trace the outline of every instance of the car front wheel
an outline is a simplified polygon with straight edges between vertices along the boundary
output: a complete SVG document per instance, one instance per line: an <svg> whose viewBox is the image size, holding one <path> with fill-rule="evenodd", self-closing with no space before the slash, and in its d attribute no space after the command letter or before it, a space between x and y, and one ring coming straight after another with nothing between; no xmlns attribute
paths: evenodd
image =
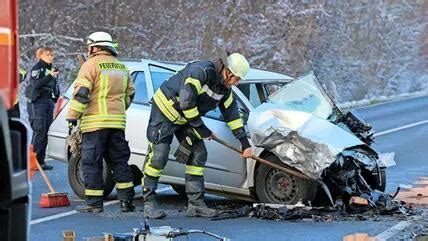
<svg viewBox="0 0 428 241"><path fill-rule="evenodd" d="M318 184L314 182L297 177L263 164L260 164L257 170L255 188L259 201L266 203L295 204L300 201L305 203L310 202L314 199L317 190ZM276 163L280 163L285 166L287 166L279 160L279 158L272 154L268 154L264 159ZM294 169L289 167L287 168Z"/></svg>
<svg viewBox="0 0 428 241"><path fill-rule="evenodd" d="M85 198L85 188L83 178L83 172L81 166L80 155L71 155L69 160L68 171L68 177L70 185L75 194L80 198L83 199ZM108 197L111 193L115 186L115 183L113 179L113 176L110 169L104 161L103 164L103 170L104 192L104 197Z"/></svg>

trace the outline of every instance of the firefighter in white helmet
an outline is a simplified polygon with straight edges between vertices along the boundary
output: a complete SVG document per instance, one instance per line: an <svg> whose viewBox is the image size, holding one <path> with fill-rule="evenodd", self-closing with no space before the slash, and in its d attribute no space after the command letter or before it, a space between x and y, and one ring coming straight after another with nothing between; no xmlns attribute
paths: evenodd
<svg viewBox="0 0 428 241"><path fill-rule="evenodd" d="M149 141L149 150L144 166L143 190L144 202L144 215L149 218L161 218L165 216L165 212L157 208L155 192L159 179L168 160L168 155L174 134L181 143L175 153L177 161L185 164L185 171L186 191L188 199L188 205L187 216L215 217L219 213L214 209L208 208L204 200L204 171L207 158L207 151L203 139L210 138L213 134L209 128L205 125L201 117L218 106L226 122L235 136L241 143L244 157L250 157L252 152L237 105L234 99L231 87L238 84L240 80L244 79L249 70L249 64L243 55L234 53L225 58L212 61L201 61L191 62L162 84L153 97L153 103L149 123L146 134Z"/></svg>
<svg viewBox="0 0 428 241"><path fill-rule="evenodd" d="M112 171L121 204L121 212L128 212L134 211L133 199L134 195L133 175L128 162L131 153L128 144L125 138L126 110L131 104L135 90L128 70L125 65L116 58L117 51L110 35L105 32L93 32L87 39L87 49L89 57L83 64L74 83L74 90L67 118L70 127L77 125L78 119L82 133L82 142L81 161L85 186L85 195L86 205L78 206L77 211L86 212L103 212L103 179L102 175L104 159Z"/></svg>

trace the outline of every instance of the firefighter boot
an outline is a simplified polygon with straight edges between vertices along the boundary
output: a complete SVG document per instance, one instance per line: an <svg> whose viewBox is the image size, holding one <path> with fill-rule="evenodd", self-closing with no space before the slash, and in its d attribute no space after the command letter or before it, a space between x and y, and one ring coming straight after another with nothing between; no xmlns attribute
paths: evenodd
<svg viewBox="0 0 428 241"><path fill-rule="evenodd" d="M133 212L135 210L135 206L133 205L133 201L120 201L120 206L121 212Z"/></svg>
<svg viewBox="0 0 428 241"><path fill-rule="evenodd" d="M143 195L144 197L144 217L149 218L156 219L160 219L166 216L166 213L163 211L158 209L158 204L156 199L156 195L154 191L150 190L146 191L148 192L145 191Z"/></svg>
<svg viewBox="0 0 428 241"><path fill-rule="evenodd" d="M188 203L187 216L192 217L207 217L209 218L218 216L218 211L214 209L209 208L206 204L204 200L204 195L203 191L198 193L189 193L187 194L188 198Z"/></svg>

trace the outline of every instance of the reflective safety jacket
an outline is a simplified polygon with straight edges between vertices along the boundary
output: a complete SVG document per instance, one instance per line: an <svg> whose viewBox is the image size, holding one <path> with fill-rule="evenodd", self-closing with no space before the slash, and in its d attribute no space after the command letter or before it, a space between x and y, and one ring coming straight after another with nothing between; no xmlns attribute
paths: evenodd
<svg viewBox="0 0 428 241"><path fill-rule="evenodd" d="M135 89L128 70L125 65L107 51L99 51L89 57L87 61L82 65L74 84L74 90L68 114L66 119L80 119L80 128L83 133L109 128L125 129L126 123L126 117L125 112L131 103L134 95Z"/></svg>
<svg viewBox="0 0 428 241"><path fill-rule="evenodd" d="M250 147L244 127L243 122L240 116L236 102L233 97L232 89L227 87L223 83L223 79L220 73L222 65L220 60L215 62L209 61L197 61L188 64L181 70L164 82L155 93L153 97L154 102L164 115L172 122L178 125L183 125L187 123L195 129L198 136L203 138L211 136L211 132L202 121L201 117L218 106L225 120L235 136L240 140L243 149Z"/></svg>

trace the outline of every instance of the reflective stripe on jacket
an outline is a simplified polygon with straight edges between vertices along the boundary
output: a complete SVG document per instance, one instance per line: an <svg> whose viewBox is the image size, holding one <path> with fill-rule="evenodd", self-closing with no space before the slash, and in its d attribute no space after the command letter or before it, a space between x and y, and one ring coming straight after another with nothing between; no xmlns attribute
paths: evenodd
<svg viewBox="0 0 428 241"><path fill-rule="evenodd" d="M125 113L132 101L132 97L135 91L129 72L125 65L107 51L100 51L90 56L88 60L83 64L74 83L74 90L68 114L66 119L80 119L80 128L82 132L90 132L102 129L110 128L125 129L126 123L126 117Z"/></svg>
<svg viewBox="0 0 428 241"><path fill-rule="evenodd" d="M200 117L218 106L222 113L223 117L235 136L239 139L246 138L243 122L240 116L236 102L233 97L232 88L227 88L223 83L223 79L220 74L220 63L209 61L196 61L188 64L181 70L164 82L154 95L153 100L164 115L172 122L180 125L188 123L198 131L202 128L207 128Z"/></svg>

